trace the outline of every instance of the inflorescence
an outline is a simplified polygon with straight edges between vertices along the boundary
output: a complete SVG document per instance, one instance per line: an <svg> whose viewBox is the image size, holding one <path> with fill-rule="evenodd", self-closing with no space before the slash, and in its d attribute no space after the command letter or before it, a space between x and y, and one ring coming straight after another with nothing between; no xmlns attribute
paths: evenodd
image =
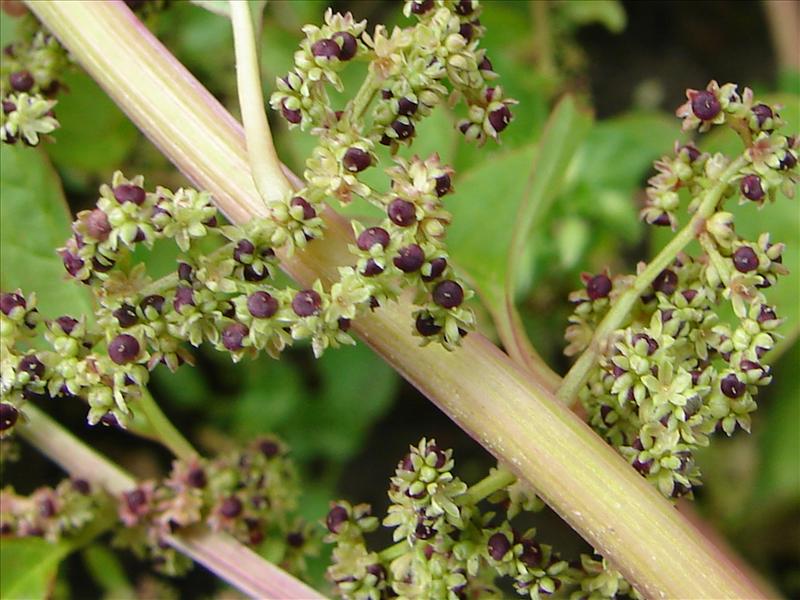
<svg viewBox="0 0 800 600"><path fill-rule="evenodd" d="M746 146L741 156L731 158L720 154L708 155L692 144L676 145L675 153L656 162L657 175L650 179L642 218L651 225L676 227L682 199L689 198L688 208L702 252L694 257L682 251L652 282L611 339L602 341L605 351L580 395L593 427L627 458L636 470L655 484L664 496L674 498L691 494L692 487L701 483L693 454L697 447L708 445L710 435L719 430L731 435L737 427L748 431L758 389L772 380L768 351L774 347L781 319L763 292L788 271L782 264L783 243L774 243L766 232L754 240L745 240L735 232L733 215L723 210L724 201L732 198L761 207L779 192L793 198L798 179L797 158L800 139L779 133L783 123L775 106L755 102L748 87L741 94L733 83L720 86L713 80L705 90L688 90L688 102L676 110L685 130L706 131L716 125L728 126L738 133ZM566 335L569 342L567 354L579 353L589 345L598 324L636 279L632 276L610 277L608 273L584 276L585 288L569 296L576 308ZM724 303L731 307L733 319L721 318Z"/></svg>
<svg viewBox="0 0 800 600"><path fill-rule="evenodd" d="M399 462L389 488L390 507L382 525L393 528L395 545L378 552L369 549L364 535L376 530L380 523L367 504L352 505L343 501L333 503L324 523L329 533L326 541L336 543L328 576L335 584L339 597L356 600L378 600L389 597L458 599L503 597L497 580L510 581L518 595L536 599L558 592L576 600L587 598L613 598L619 593L639 597L621 575L600 558L584 555L572 563L562 559L551 546L538 542L535 529L519 530L511 521L521 513L541 510L543 504L530 489L501 469L494 470L484 481L470 489L453 472L452 451L440 448L435 441L423 439ZM486 498L495 508L485 512L478 504Z"/></svg>

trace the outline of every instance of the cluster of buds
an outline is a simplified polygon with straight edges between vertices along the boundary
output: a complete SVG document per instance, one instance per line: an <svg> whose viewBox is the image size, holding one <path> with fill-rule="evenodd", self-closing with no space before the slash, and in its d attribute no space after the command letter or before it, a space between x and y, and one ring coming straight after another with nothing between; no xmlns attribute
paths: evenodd
<svg viewBox="0 0 800 600"><path fill-rule="evenodd" d="M604 561L585 556L573 564L561 559L550 546L537 542L533 528L521 533L510 522L520 512L540 509L542 505L533 492L517 482L505 487L494 487L487 499L504 511L504 516L482 511L478 504L484 499L473 493L453 472L452 451L440 448L435 441L422 439L399 463L389 489L390 507L382 525L393 528L396 545L379 552L369 551L365 536L378 528L379 522L367 504L353 505L343 501L334 503L325 521L329 534L325 541L336 543L328 575L342 598L378 600L391 597L457 599L475 597L500 597L497 578L509 578L519 595L535 599L559 592L566 593L571 590L573 598L613 598L617 591L637 595L617 572L607 567Z"/></svg>
<svg viewBox="0 0 800 600"><path fill-rule="evenodd" d="M4 537L39 537L54 543L65 537L74 536L96 517L101 504L100 497L97 493L93 492L89 483L81 479L63 480L56 488L44 487L38 489L28 496L20 496L11 488L6 488L0 491L0 540Z"/></svg>
<svg viewBox="0 0 800 600"><path fill-rule="evenodd" d="M749 88L740 97L732 84L719 88L713 81L704 92L688 91L689 102L678 111L686 127L704 129L724 122L741 134L747 145L738 162L741 167L722 178L722 174L733 161L722 155L708 156L692 145L677 147L674 158L664 158L656 163L659 174L650 181L649 204L643 211L644 220L659 225L675 224L680 190L689 190L689 213L696 212L709 193L721 198L696 233L703 251L695 258L681 252L638 299L623 326L606 342L606 349L580 395L593 426L668 498L690 494L700 475L692 454L697 447L708 445L710 434L719 431L731 436L737 427L748 431L758 389L772 381L768 352L776 343L776 328L782 323L763 291L787 271L782 262L783 243L773 243L766 232L754 241L742 239L734 230L732 214L721 209L725 199L738 197L742 203L761 204L778 190L791 197L798 178L796 140L777 133L781 122L775 107L754 103ZM585 288L569 296L576 307L567 332L569 354L583 350L592 338L595 327L614 305L615 299L633 286L634 276L611 278L606 272L584 278ZM719 316L723 303L730 305L735 319L728 323Z"/></svg>
<svg viewBox="0 0 800 600"><path fill-rule="evenodd" d="M310 528L294 516L299 491L297 474L283 443L273 438L264 438L251 443L248 448L211 460L197 458L175 461L170 476L161 482L146 481L121 494L118 500L118 514L122 527L117 531L114 541L116 546L131 549L139 558L152 560L158 570L173 575L182 572L191 563L166 544L164 537L201 522L214 531L228 533L244 544L259 549L269 544L282 566L297 573L305 570L305 556L315 552L316 541Z"/></svg>
<svg viewBox="0 0 800 600"><path fill-rule="evenodd" d="M5 46L0 63L0 97L2 101L2 114L0 118L0 139L6 143L13 144L20 140L31 147L37 145L41 137L54 131L58 126L53 109L56 103L54 99L61 86L60 77L69 64L67 53L53 36L39 28L38 22L30 14L20 18L20 28L28 31L22 40Z"/></svg>

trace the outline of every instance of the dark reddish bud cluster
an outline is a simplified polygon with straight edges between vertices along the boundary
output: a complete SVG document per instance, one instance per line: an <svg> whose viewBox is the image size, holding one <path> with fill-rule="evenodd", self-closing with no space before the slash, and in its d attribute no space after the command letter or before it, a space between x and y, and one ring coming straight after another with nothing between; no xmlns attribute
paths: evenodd
<svg viewBox="0 0 800 600"><path fill-rule="evenodd" d="M253 243L247 239L238 240L233 252L233 259L240 263L244 264L248 263L252 258L255 252L255 247Z"/></svg>
<svg viewBox="0 0 800 600"><path fill-rule="evenodd" d="M784 158L780 162L778 167L782 170L786 170L791 169L795 167L797 163L797 158L795 154L790 150L786 150Z"/></svg>
<svg viewBox="0 0 800 600"><path fill-rule="evenodd" d="M315 57L329 59L336 58L342 61L348 61L355 57L357 50L357 41L355 37L348 32L337 32L330 38L321 39L311 45L311 52Z"/></svg>
<svg viewBox="0 0 800 600"><path fill-rule="evenodd" d="M452 190L451 177L446 173L435 178L435 190L438 197L441 197L448 193Z"/></svg>
<svg viewBox="0 0 800 600"><path fill-rule="evenodd" d="M173 307L176 312L180 313L182 308L185 306L194 306L195 304L193 294L193 290L191 287L183 286L176 287L175 296L173 302Z"/></svg>
<svg viewBox="0 0 800 600"><path fill-rule="evenodd" d="M740 189L743 196L752 201L759 201L764 197L765 193L762 186L760 177L751 174L744 177L740 182Z"/></svg>
<svg viewBox="0 0 800 600"><path fill-rule="evenodd" d="M165 300L164 296L156 295L148 295L140 302L139 306L143 313L149 308L155 309L156 313L161 314Z"/></svg>
<svg viewBox="0 0 800 600"><path fill-rule="evenodd" d="M281 113L284 118L290 123L295 124L299 124L302 120L302 112L298 109L291 109L286 106L286 100L284 99L281 103Z"/></svg>
<svg viewBox="0 0 800 600"><path fill-rule="evenodd" d="M455 10L457 14L464 16L471 14L474 10L474 6L472 0L460 0L455 6Z"/></svg>
<svg viewBox="0 0 800 600"><path fill-rule="evenodd" d="M770 107L764 104L757 104L751 109L756 118L757 123L759 128L763 127L764 123L769 119L773 117L773 113Z"/></svg>
<svg viewBox="0 0 800 600"><path fill-rule="evenodd" d="M703 90L695 94L691 101L691 107L693 112L697 118L703 121L713 120L719 113L721 109L720 103L716 96L711 91Z"/></svg>
<svg viewBox="0 0 800 600"><path fill-rule="evenodd" d="M70 335L79 322L75 319L68 316L62 316L55 319L55 323L57 324L66 335Z"/></svg>
<svg viewBox="0 0 800 600"><path fill-rule="evenodd" d="M108 237L112 229L105 212L97 208L95 209L91 210L85 221L87 232L90 236L99 241L105 241Z"/></svg>
<svg viewBox="0 0 800 600"><path fill-rule="evenodd" d="M413 123L409 122L405 122L400 120L396 120L391 123L391 127L397 135L397 139L402 141L408 139L414 134L415 130Z"/></svg>
<svg viewBox="0 0 800 600"><path fill-rule="evenodd" d="M44 376L45 371L45 367L35 354L30 354L23 357L19 362L17 367L18 371L28 373L32 378L39 379Z"/></svg>
<svg viewBox="0 0 800 600"><path fill-rule="evenodd" d="M342 160L344 167L351 172L360 172L368 168L372 163L372 159L369 153L360 148L354 147L350 147L346 152Z"/></svg>
<svg viewBox="0 0 800 600"><path fill-rule="evenodd" d="M237 496L231 496L223 500L219 508L220 514L227 518L232 519L238 517L242 512L244 507L242 502Z"/></svg>
<svg viewBox="0 0 800 600"><path fill-rule="evenodd" d="M411 116L417 111L418 107L418 103L408 98L403 97L398 102L398 114L405 116Z"/></svg>

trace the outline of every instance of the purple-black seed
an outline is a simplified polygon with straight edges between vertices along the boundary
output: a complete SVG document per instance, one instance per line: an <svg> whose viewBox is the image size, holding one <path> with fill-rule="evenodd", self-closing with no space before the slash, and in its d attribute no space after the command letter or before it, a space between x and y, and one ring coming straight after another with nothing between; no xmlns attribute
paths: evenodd
<svg viewBox="0 0 800 600"><path fill-rule="evenodd" d="M368 260L362 273L366 277L372 277L381 274L385 269L379 265L375 260L370 258Z"/></svg>
<svg viewBox="0 0 800 600"><path fill-rule="evenodd" d="M531 568L539 565L542 557L541 547L535 540L526 539L521 542L522 548L519 558L522 563Z"/></svg>
<svg viewBox="0 0 800 600"><path fill-rule="evenodd" d="M14 72L9 75L9 81L11 88L18 92L29 92L33 86L35 81L31 73L25 69L20 71Z"/></svg>
<svg viewBox="0 0 800 600"><path fill-rule="evenodd" d="M234 260L243 264L246 262L245 257L252 257L255 251L255 247L253 243L247 239L243 239L238 241L235 248L234 247L233 256Z"/></svg>
<svg viewBox="0 0 800 600"><path fill-rule="evenodd" d="M135 204L140 205L146 200L146 194L143 188L130 184L122 184L117 186L113 190L113 194L116 200L121 204L128 202L132 202Z"/></svg>
<svg viewBox="0 0 800 600"><path fill-rule="evenodd" d="M35 354L25 355L19 362L17 369L19 371L28 373L31 377L39 379L44 375L45 367Z"/></svg>
<svg viewBox="0 0 800 600"><path fill-rule="evenodd" d="M9 403L2 402L0 405L0 431L5 431L12 427L18 421L19 412L15 406Z"/></svg>
<svg viewBox="0 0 800 600"><path fill-rule="evenodd" d="M433 317L421 315L417 317L415 324L417 330L422 336L429 337L437 334L442 330L441 326L437 325Z"/></svg>
<svg viewBox="0 0 800 600"><path fill-rule="evenodd" d="M258 445L259 450L268 458L272 458L276 456L280 453L281 447L276 441L267 439L261 441Z"/></svg>
<svg viewBox="0 0 800 600"><path fill-rule="evenodd" d="M757 318L758 323L762 324L769 321L775 320L777 319L777 315L774 309L766 304L762 304L759 310L759 314Z"/></svg>
<svg viewBox="0 0 800 600"><path fill-rule="evenodd" d="M471 41L474 34L474 30L472 24L465 22L460 25L459 34L467 40L467 42Z"/></svg>
<svg viewBox="0 0 800 600"><path fill-rule="evenodd" d="M338 533L343 525L348 522L349 518L347 510L343 507L339 505L335 505L329 512L326 517L326 526L331 533Z"/></svg>
<svg viewBox="0 0 800 600"><path fill-rule="evenodd" d="M408 98L404 97L398 101L398 115L411 116L416 112L418 108L418 103Z"/></svg>
<svg viewBox="0 0 800 600"><path fill-rule="evenodd" d="M243 341L249 333L249 329L243 323L232 323L225 327L222 332L222 341L223 345L228 351L235 352L243 349Z"/></svg>
<svg viewBox="0 0 800 600"><path fill-rule="evenodd" d="M756 116L757 124L760 129L766 121L768 119L773 117L773 113L770 107L764 104L756 104L752 109L753 114Z"/></svg>
<svg viewBox="0 0 800 600"><path fill-rule="evenodd" d="M341 331L346 332L350 330L351 326L351 320L344 317L340 317L337 321L338 327Z"/></svg>
<svg viewBox="0 0 800 600"><path fill-rule="evenodd" d="M481 61L478 66L479 70L484 71L491 71L493 70L493 66L491 62L488 57L484 56L484 57Z"/></svg>
<svg viewBox="0 0 800 600"><path fill-rule="evenodd" d="M742 273L746 273L757 269L759 265L758 257L755 251L749 246L742 246L735 251L733 255L733 263L736 270Z"/></svg>
<svg viewBox="0 0 800 600"><path fill-rule="evenodd" d="M721 109L720 103L716 96L711 91L703 90L694 95L691 101L691 107L695 116L701 120L706 121L714 119L719 113Z"/></svg>
<svg viewBox="0 0 800 600"><path fill-rule="evenodd" d="M782 170L786 170L794 168L797 163L797 158L795 154L790 150L786 150L784 158L780 162L778 167Z"/></svg>
<svg viewBox="0 0 800 600"><path fill-rule="evenodd" d="M129 328L136 324L138 320L134 307L128 304L124 304L114 311L113 314L121 328Z"/></svg>
<svg viewBox="0 0 800 600"><path fill-rule="evenodd" d="M284 99L281 103L281 113L284 118L290 123L295 124L299 124L302 120L302 112L298 109L291 109L286 106L286 100Z"/></svg>
<svg viewBox="0 0 800 600"><path fill-rule="evenodd" d="M450 175L446 174L438 176L435 180L435 190L438 197L441 197L450 192L452 187Z"/></svg>
<svg viewBox="0 0 800 600"><path fill-rule="evenodd" d="M338 52L338 58L342 61L348 61L355 57L357 50L357 42L355 37L349 32L338 32L333 35L333 40L339 42L341 46Z"/></svg>
<svg viewBox="0 0 800 600"><path fill-rule="evenodd" d="M230 519L238 517L242 513L243 507L241 500L235 496L230 496L223 501L220 507L220 513L225 517Z"/></svg>
<svg viewBox="0 0 800 600"><path fill-rule="evenodd" d="M121 365L131 362L136 359L140 352L140 345L137 339L131 335L127 334L122 334L115 337L108 345L108 352L109 356L114 363Z"/></svg>
<svg viewBox="0 0 800 600"><path fill-rule="evenodd" d="M151 307L159 314L161 314L165 300L164 296L158 295L147 295L140 303L140 308L145 312L147 308Z"/></svg>
<svg viewBox="0 0 800 600"><path fill-rule="evenodd" d="M390 239L389 233L384 229L380 227L372 227L364 230L359 236L356 244L361 251L368 251L376 244L378 244L385 248L389 245Z"/></svg>
<svg viewBox="0 0 800 600"><path fill-rule="evenodd" d="M586 284L587 294L591 300L597 300L608 296L612 289L612 283L610 278L606 274L602 273L590 278Z"/></svg>
<svg viewBox="0 0 800 600"><path fill-rule="evenodd" d="M391 126L397 135L397 139L402 140L409 139L414 133L415 129L413 124L404 122L399 120L396 120L392 122Z"/></svg>
<svg viewBox="0 0 800 600"><path fill-rule="evenodd" d="M425 13L429 11L433 6L433 0L416 0L411 3L411 11L413 14L420 15Z"/></svg>
<svg viewBox="0 0 800 600"><path fill-rule="evenodd" d="M438 305L444 308L449 309L457 307L463 302L464 296L463 288L457 282L450 280L446 280L437 284L433 291L432 296L434 302Z"/></svg>
<svg viewBox="0 0 800 600"><path fill-rule="evenodd" d="M7 317L15 308L20 307L24 309L27 307L25 299L22 295L15 293L3 293L0 297L0 309Z"/></svg>
<svg viewBox="0 0 800 600"><path fill-rule="evenodd" d="M253 265L245 265L243 271L243 276L246 281L251 282L258 282L262 281L268 277L269 273L268 269L262 265L260 270L256 269Z"/></svg>
<svg viewBox="0 0 800 600"><path fill-rule="evenodd" d="M411 273L419 270L425 262L425 257L424 252L420 246L416 244L411 245L398 249L398 254L393 258L393 263L397 268L406 273Z"/></svg>
<svg viewBox="0 0 800 600"><path fill-rule="evenodd" d="M720 382L720 389L725 396L733 399L741 397L746 392L746 384L738 379L737 375L730 373L723 378Z"/></svg>
<svg viewBox="0 0 800 600"><path fill-rule="evenodd" d="M302 547L305 541L305 538L301 532L290 532L286 537L286 541L289 546L294 548L298 548Z"/></svg>
<svg viewBox="0 0 800 600"><path fill-rule="evenodd" d="M70 335L78 323L77 319L67 316L60 316L55 321L66 335Z"/></svg>
<svg viewBox="0 0 800 600"><path fill-rule="evenodd" d="M433 528L423 523L419 523L415 530L415 538L425 540L432 538L435 532L434 532Z"/></svg>
<svg viewBox="0 0 800 600"><path fill-rule="evenodd" d="M173 307L175 311L180 313L182 308L185 306L194 306L193 290L191 287L183 286L176 287L175 296L173 302Z"/></svg>
<svg viewBox="0 0 800 600"><path fill-rule="evenodd" d="M315 290L303 290L296 294L292 301L292 307L295 313L301 317L308 317L317 314L320 310L322 301L320 296Z"/></svg>
<svg viewBox="0 0 800 600"><path fill-rule="evenodd" d="M322 39L312 44L311 49L312 54L316 57L330 59L338 56L340 51L340 47L337 42L332 39L326 39Z"/></svg>
<svg viewBox="0 0 800 600"><path fill-rule="evenodd" d="M411 225L416 222L416 210L414 204L400 198L397 198L390 203L387 211L388 215L392 222L401 227L406 227Z"/></svg>
<svg viewBox="0 0 800 600"><path fill-rule="evenodd" d="M654 290L670 296L677 288L678 282L678 277L676 273L669 269L664 269L654 280L652 285Z"/></svg>
<svg viewBox="0 0 800 600"><path fill-rule="evenodd" d="M303 220L309 220L315 218L317 215L316 211L312 205L305 199L299 196L297 196L291 199L290 205L293 207L301 207L303 214Z"/></svg>
<svg viewBox="0 0 800 600"><path fill-rule="evenodd" d="M490 124L496 132L501 132L506 128L512 119L512 115L510 109L505 104L503 106L491 112L488 118Z"/></svg>
<svg viewBox="0 0 800 600"><path fill-rule="evenodd" d="M249 296L247 302L248 309L251 315L256 318L268 318L273 316L277 311L279 307L278 300L265 291L257 291Z"/></svg>
<svg viewBox="0 0 800 600"><path fill-rule="evenodd" d="M455 7L456 13L463 16L471 14L473 12L474 8L472 0L459 0Z"/></svg>
<svg viewBox="0 0 800 600"><path fill-rule="evenodd" d="M504 558L511 548L511 544L508 538L505 534L499 532L492 535L489 539L487 544L489 556L496 561L500 561Z"/></svg>
<svg viewBox="0 0 800 600"><path fill-rule="evenodd" d="M428 282L432 281L438 278L443 273L447 266L447 262L445 258L440 257L434 259L429 262L431 268L429 275L422 275L423 281Z"/></svg>
<svg viewBox="0 0 800 600"><path fill-rule="evenodd" d="M108 259L104 257L104 261L100 261L100 256L95 256L92 260L92 268L96 271L102 273L108 272L114 267L115 261Z"/></svg>
<svg viewBox="0 0 800 600"><path fill-rule="evenodd" d="M765 193L761 184L761 179L756 175L751 174L744 177L740 182L740 189L742 194L748 199L752 201L759 201L764 197Z"/></svg>
<svg viewBox="0 0 800 600"><path fill-rule="evenodd" d="M370 154L362 149L357 147L349 147L341 161L346 169L351 172L360 172L366 169L371 165L372 161Z"/></svg>

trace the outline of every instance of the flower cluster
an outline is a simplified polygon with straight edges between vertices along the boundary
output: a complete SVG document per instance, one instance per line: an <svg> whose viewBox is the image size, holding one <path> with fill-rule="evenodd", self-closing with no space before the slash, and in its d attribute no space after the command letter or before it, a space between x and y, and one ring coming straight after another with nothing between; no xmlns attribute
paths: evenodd
<svg viewBox="0 0 800 600"><path fill-rule="evenodd" d="M509 577L519 595L535 599L571 589L573 598L612 598L619 592L638 597L626 582L602 560L582 555L580 563L571 564L559 557L549 545L538 543L533 528L521 533L510 522L520 511L538 510L542 505L533 492L518 482L508 485L505 471L495 470L483 481L481 496L453 474L452 450L443 450L433 441L422 439L399 463L389 489L391 505L382 524L394 528L395 545L378 553L368 549L365 534L375 531L379 523L368 505L353 505L342 501L334 503L325 521L329 534L325 540L336 543L328 575L342 598L377 600L390 597L456 599L474 597L502 597L496 582L497 577ZM483 512L478 505L487 495L490 502L503 509L504 516L493 511Z"/></svg>
<svg viewBox="0 0 800 600"><path fill-rule="evenodd" d="M768 352L776 343L776 330L781 320L763 292L787 271L782 262L783 243L774 243L766 232L756 240L742 239L734 229L732 214L721 209L728 197L760 206L778 190L791 197L798 179L796 139L777 132L782 123L775 107L753 103L750 89L739 95L731 84L719 88L713 81L704 92L688 91L689 102L678 110L685 127L706 130L712 124L726 123L742 135L747 147L736 162L720 154L709 156L692 145L676 146L675 156L663 158L655 164L659 174L650 180L649 201L641 216L655 225L674 225L683 192L689 196L689 213L697 213L704 205L710 209L708 218L688 224L703 250L697 257L680 252L668 267L661 271L637 300L622 327L603 343L605 350L580 395L593 427L621 452L637 471L652 481L665 496L674 498L689 494L701 475L692 457L695 447L708 445L709 436L717 430L731 435L737 427L748 431L758 389L772 381ZM567 334L570 355L587 348L596 326L637 280L634 276L611 278L606 272L584 278L585 288L569 296L576 306ZM720 318L723 303L730 305L733 320Z"/></svg>
<svg viewBox="0 0 800 600"><path fill-rule="evenodd" d="M61 87L60 76L69 64L66 51L53 36L39 28L38 22L30 14L21 18L20 28L29 30L22 40L5 46L0 64L0 97L2 101L2 114L0 118L0 139L6 143L13 144L20 140L27 145L34 146L38 144L42 135L49 134L59 126L53 110L56 103L53 99Z"/></svg>

